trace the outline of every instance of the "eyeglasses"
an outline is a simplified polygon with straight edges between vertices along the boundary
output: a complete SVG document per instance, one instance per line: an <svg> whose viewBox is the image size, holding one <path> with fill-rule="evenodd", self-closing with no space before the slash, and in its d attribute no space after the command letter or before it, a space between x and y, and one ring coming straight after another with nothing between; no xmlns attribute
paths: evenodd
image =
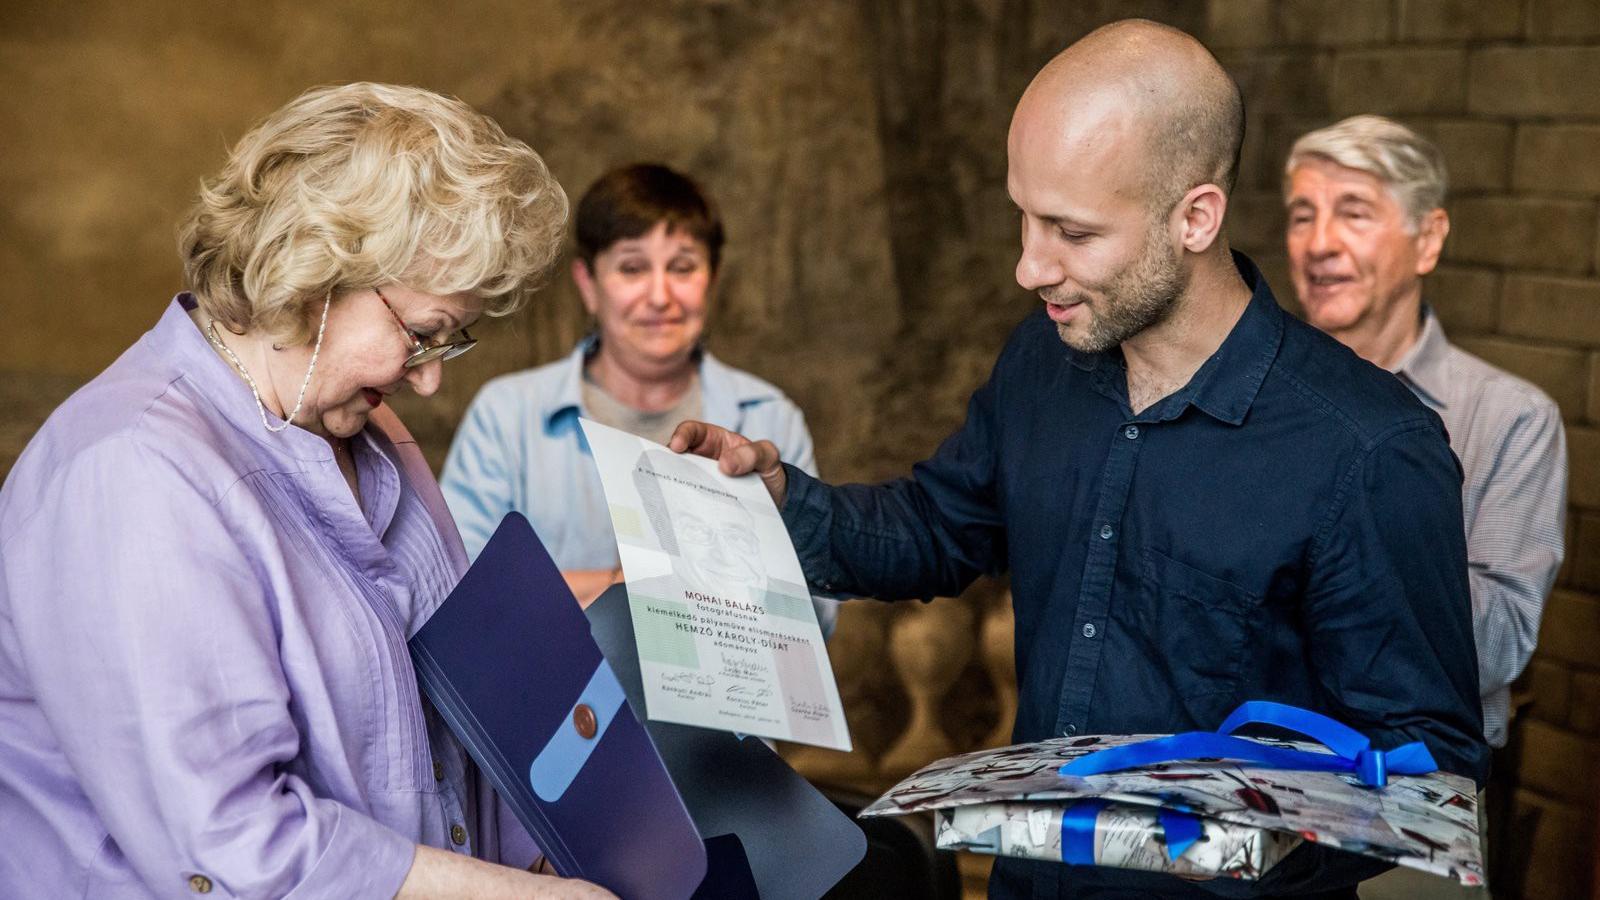
<svg viewBox="0 0 1600 900"><path fill-rule="evenodd" d="M477 341L470 336L465 328L458 330L459 338L452 340L438 340L425 338L409 328L394 310L392 306L380 291L374 288L374 292L384 304L414 348L413 352L405 361L403 365L407 368L414 368L436 360L449 360L461 355L476 345Z"/></svg>

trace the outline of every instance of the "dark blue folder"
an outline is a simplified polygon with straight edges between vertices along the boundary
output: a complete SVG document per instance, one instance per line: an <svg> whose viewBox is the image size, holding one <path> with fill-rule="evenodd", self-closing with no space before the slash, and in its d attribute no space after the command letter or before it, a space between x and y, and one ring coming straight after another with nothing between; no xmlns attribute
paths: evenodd
<svg viewBox="0 0 1600 900"><path fill-rule="evenodd" d="M446 722L562 875L589 879L628 900L684 900L694 894L707 872L707 851L647 732L628 707L622 688L591 636L588 621L526 519L515 513L508 515L455 590L409 643L420 682Z"/></svg>

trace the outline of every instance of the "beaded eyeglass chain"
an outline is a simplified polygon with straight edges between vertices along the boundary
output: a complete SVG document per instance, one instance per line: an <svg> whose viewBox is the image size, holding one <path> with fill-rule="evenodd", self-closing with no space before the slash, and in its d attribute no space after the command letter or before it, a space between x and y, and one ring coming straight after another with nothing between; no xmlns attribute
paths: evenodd
<svg viewBox="0 0 1600 900"><path fill-rule="evenodd" d="M256 401L263 426L270 432L277 433L287 429L301 410L306 392L313 374L323 340L331 299L331 290L325 301L311 359L307 371L300 387L295 406L280 425L275 426L269 423L265 406L256 383L237 355L221 341L217 332L214 319L208 319L207 330L208 340L228 358L245 379Z"/></svg>

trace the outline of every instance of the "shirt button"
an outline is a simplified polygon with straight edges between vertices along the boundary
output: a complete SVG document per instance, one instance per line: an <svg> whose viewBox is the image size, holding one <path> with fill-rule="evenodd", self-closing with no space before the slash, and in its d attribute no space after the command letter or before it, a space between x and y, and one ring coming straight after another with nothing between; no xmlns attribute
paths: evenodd
<svg viewBox="0 0 1600 900"><path fill-rule="evenodd" d="M1139 434L1139 428L1135 425L1128 425L1124 432L1125 437L1130 440L1134 440L1138 438Z"/></svg>
<svg viewBox="0 0 1600 900"><path fill-rule="evenodd" d="M1076 724L1069 723L1064 727L1063 732L1064 736L1070 737L1075 735L1077 731Z"/></svg>
<svg viewBox="0 0 1600 900"><path fill-rule="evenodd" d="M1113 528L1108 524L1103 524L1098 532L1101 539L1110 539L1113 534Z"/></svg>
<svg viewBox="0 0 1600 900"><path fill-rule="evenodd" d="M445 777L445 771L442 763L435 761L433 764L433 774L436 781L443 781Z"/></svg>
<svg viewBox="0 0 1600 900"><path fill-rule="evenodd" d="M1097 634L1095 625L1091 623L1085 623L1082 628L1081 632L1085 638L1092 638Z"/></svg>
<svg viewBox="0 0 1600 900"><path fill-rule="evenodd" d="M200 874L196 874L189 877L188 884L191 891L198 894L208 894L212 889L212 881L207 877Z"/></svg>
<svg viewBox="0 0 1600 900"><path fill-rule="evenodd" d="M463 826L457 824L450 827L450 836L453 843L459 846L465 844L467 837L467 833Z"/></svg>

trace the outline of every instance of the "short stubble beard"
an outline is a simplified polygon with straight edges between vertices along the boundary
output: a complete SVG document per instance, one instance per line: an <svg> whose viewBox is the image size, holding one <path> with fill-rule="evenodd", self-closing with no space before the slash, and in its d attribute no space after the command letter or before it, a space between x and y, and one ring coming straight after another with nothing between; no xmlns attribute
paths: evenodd
<svg viewBox="0 0 1600 900"><path fill-rule="evenodd" d="M1166 319L1183 293L1184 283L1181 261L1178 254L1170 248L1166 240L1164 220L1158 218L1147 233L1140 256L1099 288L1100 304L1089 303L1089 296L1081 292L1073 298L1090 305L1090 320L1081 335L1073 335L1069 325L1059 323L1056 328L1062 341L1079 352L1096 353L1107 351Z"/></svg>

